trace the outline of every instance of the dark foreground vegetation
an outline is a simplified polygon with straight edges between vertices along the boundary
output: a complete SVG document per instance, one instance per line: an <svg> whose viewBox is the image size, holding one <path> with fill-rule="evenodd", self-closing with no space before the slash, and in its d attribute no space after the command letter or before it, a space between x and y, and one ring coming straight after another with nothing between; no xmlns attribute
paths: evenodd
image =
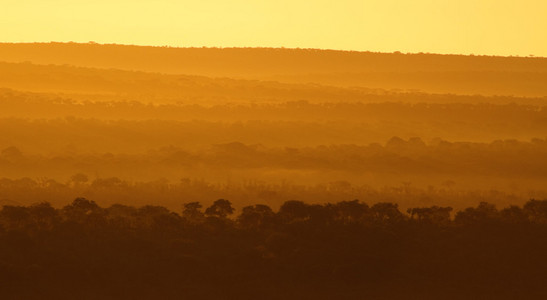
<svg viewBox="0 0 547 300"><path fill-rule="evenodd" d="M27 206L4 206L0 212L0 298L5 299L249 299L547 299L547 200L530 200L525 205L498 209L493 204L483 203L454 213L450 207L432 207L412 208L402 213L396 204L383 202L370 206L358 200L319 205L287 200L276 213L266 205L246 206L235 216L231 202L221 199L204 209L198 202L186 203L180 214L159 206L134 207L117 204L104 209L86 198L79 198L59 210L45 202Z"/></svg>

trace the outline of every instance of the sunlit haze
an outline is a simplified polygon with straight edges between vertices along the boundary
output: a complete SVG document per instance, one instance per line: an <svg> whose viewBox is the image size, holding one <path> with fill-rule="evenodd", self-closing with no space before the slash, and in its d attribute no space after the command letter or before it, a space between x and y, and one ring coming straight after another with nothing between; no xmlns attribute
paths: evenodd
<svg viewBox="0 0 547 300"><path fill-rule="evenodd" d="M217 0L191 1L159 0L155 1L133 0L105 0L85 1L53 0L49 1L35 0L3 0L0 12L0 42L38 42L61 41L89 42L188 47L274 47L335 49L389 52L423 52L453 54L469 54L534 56L547 56L546 19L547 2L540 0L448 0L444 1L426 0L340 0L336 1L320 0L313 1L293 0L260 1L242 0L225 1Z"/></svg>
<svg viewBox="0 0 547 300"><path fill-rule="evenodd" d="M241 299L282 300L303 299L445 299L547 299L547 0L309 0L193 0L1 0L0 5L0 299Z"/></svg>

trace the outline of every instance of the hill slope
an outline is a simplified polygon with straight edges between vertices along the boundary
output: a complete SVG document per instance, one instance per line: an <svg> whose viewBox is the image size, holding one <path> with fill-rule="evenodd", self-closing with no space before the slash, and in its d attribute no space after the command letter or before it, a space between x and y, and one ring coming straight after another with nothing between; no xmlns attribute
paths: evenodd
<svg viewBox="0 0 547 300"><path fill-rule="evenodd" d="M547 58L499 57L425 54L380 53L305 49L248 48L177 48L66 43L50 43L14 44L2 43L0 47L0 61L11 62L23 62L27 61L38 64L66 64L78 66L179 74L187 74L220 77L275 80L284 82L303 83L311 82L339 86L359 86L372 88L421 90L426 92L468 94L538 96L547 96Z"/></svg>

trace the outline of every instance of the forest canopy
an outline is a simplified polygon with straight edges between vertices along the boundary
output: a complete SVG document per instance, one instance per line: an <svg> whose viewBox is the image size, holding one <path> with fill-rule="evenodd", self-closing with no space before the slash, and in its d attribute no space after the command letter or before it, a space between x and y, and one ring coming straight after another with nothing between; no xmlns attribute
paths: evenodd
<svg viewBox="0 0 547 300"><path fill-rule="evenodd" d="M180 48L66 43L0 44L0 299L547 299L547 84L547 58L385 53L307 49L242 48Z"/></svg>
<svg viewBox="0 0 547 300"><path fill-rule="evenodd" d="M311 297L320 299L373 297L377 299L399 298L410 293L417 297L431 299L439 297L454 299L487 295L502 299L515 299L525 290L530 299L541 299L547 292L543 279L547 268L543 258L547 249L544 240L547 234L547 200L530 200L522 206L512 206L499 210L492 204L485 202L453 213L452 208L435 206L410 208L405 212L400 211L397 204L388 202L370 204L356 200L317 205L294 200L284 202L276 212L263 203L245 206L236 215L229 199L218 199L205 209L199 202L186 202L181 210L174 212L160 206L150 205L139 207L115 204L105 208L86 198L78 198L58 210L46 202L24 206L4 205L0 213L0 264L3 286L0 295L10 298L16 295L28 297L69 298L89 297L102 298L173 298L178 297L207 298L222 297L244 299L262 298L269 299ZM497 285L494 291L489 286L492 281Z"/></svg>

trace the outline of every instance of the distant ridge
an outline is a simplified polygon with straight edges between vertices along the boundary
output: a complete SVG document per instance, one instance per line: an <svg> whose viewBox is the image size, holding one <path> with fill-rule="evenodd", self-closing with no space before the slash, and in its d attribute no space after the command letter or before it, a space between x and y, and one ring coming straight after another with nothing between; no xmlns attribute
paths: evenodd
<svg viewBox="0 0 547 300"><path fill-rule="evenodd" d="M472 56L456 55L384 53L309 49L263 48L182 48L85 43L0 43L0 62L17 63L27 62L40 65L68 65L87 68L108 69L182 75L195 75L208 77L268 81L296 84L318 84L328 86L410 91L419 91L429 93L447 93L469 95L500 95L530 97L547 97L547 58L525 57ZM0 81L0 87L10 87L4 84Z"/></svg>
<svg viewBox="0 0 547 300"><path fill-rule="evenodd" d="M22 62L27 61L40 64L67 64L79 66L133 70L178 74L182 73L211 76L253 76L322 73L398 72L488 71L523 72L547 72L547 59L532 57L466 56L462 55L383 53L309 49L265 48L183 48L86 43L53 43L0 43L0 61L13 62Z"/></svg>

